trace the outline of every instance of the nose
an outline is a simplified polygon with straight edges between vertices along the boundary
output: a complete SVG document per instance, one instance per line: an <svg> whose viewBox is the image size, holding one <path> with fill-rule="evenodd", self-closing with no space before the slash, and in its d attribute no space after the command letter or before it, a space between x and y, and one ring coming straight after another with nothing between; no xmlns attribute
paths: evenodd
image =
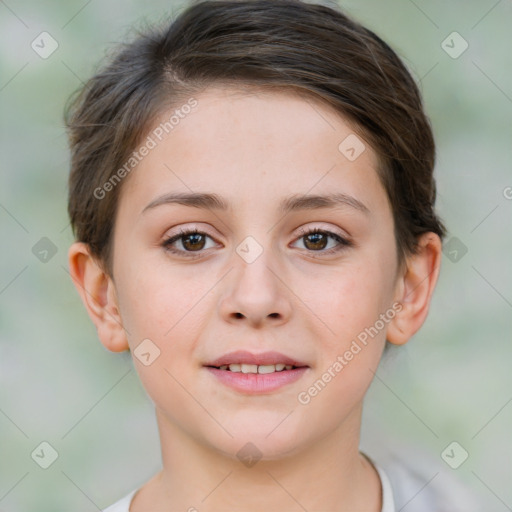
<svg viewBox="0 0 512 512"><path fill-rule="evenodd" d="M219 303L220 313L224 320L230 323L243 322L253 327L260 327L267 325L278 326L289 321L293 311L291 301L293 294L290 289L290 284L286 282L286 273L271 268L271 263L265 254L270 251L265 251L254 261L249 263L235 255L235 267L228 277L225 287L225 291ZM276 268L275 260L272 267Z"/></svg>

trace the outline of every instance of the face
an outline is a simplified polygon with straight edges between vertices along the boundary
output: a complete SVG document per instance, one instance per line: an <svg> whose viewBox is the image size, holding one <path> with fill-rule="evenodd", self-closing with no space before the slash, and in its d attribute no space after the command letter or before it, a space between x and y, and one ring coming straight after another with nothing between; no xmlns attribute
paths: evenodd
<svg viewBox="0 0 512 512"><path fill-rule="evenodd" d="M387 318L391 319L396 292L397 258L391 209L384 189L378 178L376 153L360 138L356 140L353 128L326 105L285 92L239 92L211 88L197 97L198 106L149 152L123 185L114 232L113 273L118 307L140 379L158 411L160 428L179 429L205 446L232 456L247 442L252 442L269 459L296 452L337 432L356 416L384 349ZM226 208L212 201L173 201L171 194L193 194L217 195ZM327 196L337 193L339 201L303 200L309 196ZM230 364L249 364L241 368L249 373L214 368ZM275 371L289 363L298 368Z"/></svg>

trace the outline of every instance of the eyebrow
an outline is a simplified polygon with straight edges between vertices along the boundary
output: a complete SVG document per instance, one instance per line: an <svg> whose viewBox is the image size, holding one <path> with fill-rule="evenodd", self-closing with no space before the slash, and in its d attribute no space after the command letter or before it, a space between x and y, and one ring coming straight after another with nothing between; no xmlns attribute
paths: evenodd
<svg viewBox="0 0 512 512"><path fill-rule="evenodd" d="M354 197L344 193L332 193L325 195L293 195L283 200L279 206L279 212L285 214L294 211L319 209L324 208L344 206L349 206L367 215L370 214L369 208L359 200ZM162 205L177 204L203 209L211 210L224 211L228 210L231 206L220 196L213 193L167 193L156 198L152 201L143 209L142 213Z"/></svg>

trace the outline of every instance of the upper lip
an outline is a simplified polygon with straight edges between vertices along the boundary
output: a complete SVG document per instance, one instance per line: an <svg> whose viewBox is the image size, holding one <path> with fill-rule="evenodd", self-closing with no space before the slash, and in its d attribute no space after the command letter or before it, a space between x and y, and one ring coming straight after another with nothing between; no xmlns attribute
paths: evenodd
<svg viewBox="0 0 512 512"><path fill-rule="evenodd" d="M275 351L269 351L256 354L243 350L239 350L225 354L218 358L204 365L207 366L219 367L224 365L237 364L269 365L273 365L281 363L298 367L309 366L302 362Z"/></svg>

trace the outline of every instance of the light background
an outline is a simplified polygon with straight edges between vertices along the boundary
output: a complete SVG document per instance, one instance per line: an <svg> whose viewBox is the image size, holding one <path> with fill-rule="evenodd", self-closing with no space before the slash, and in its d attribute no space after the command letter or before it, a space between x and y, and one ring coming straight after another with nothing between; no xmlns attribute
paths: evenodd
<svg viewBox="0 0 512 512"><path fill-rule="evenodd" d="M15 512L89 511L104 508L149 479L160 467L159 443L152 405L140 385L129 354L112 354L103 349L67 272L67 250L72 240L66 209L66 188L69 160L62 116L65 101L95 70L109 47L133 33L130 27L180 13L185 3L159 0L48 1L0 0L0 127L1 131L0 220L2 239L0 285L0 510ZM341 0L344 9L387 41L400 55L420 83L437 142L438 211L448 227L457 254L444 254L440 278L426 324L407 346L394 350L381 365L367 397L361 447L380 461L388 450L413 458L412 446L433 458L440 472L454 472L485 500L487 512L512 511L512 382L511 363L512 295L511 248L512 188L512 4L510 0L446 1L399 0ZM454 440L468 451L469 457L456 471L448 467L439 454ZM60 455L45 471L30 456L43 440L51 444ZM30 46L42 31L48 31L60 46L44 60ZM470 44L458 58L451 58L441 44L455 30ZM33 253L33 247L46 236L58 251L44 263ZM468 251L461 258L461 243Z"/></svg>

